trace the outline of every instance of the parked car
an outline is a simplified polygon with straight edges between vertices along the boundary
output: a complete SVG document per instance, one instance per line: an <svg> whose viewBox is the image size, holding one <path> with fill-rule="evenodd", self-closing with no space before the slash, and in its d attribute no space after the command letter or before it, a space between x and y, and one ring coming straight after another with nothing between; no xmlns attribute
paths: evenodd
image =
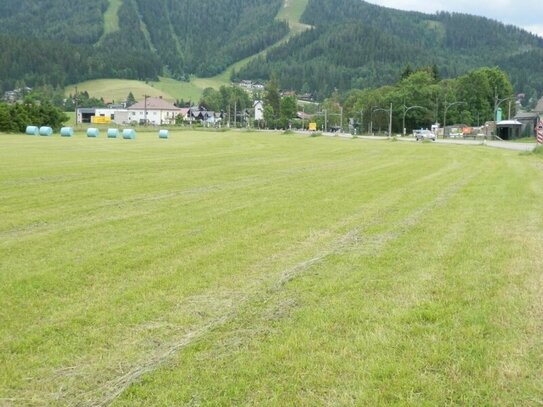
<svg viewBox="0 0 543 407"><path fill-rule="evenodd" d="M417 141L424 140L430 140L434 141L436 140L436 136L432 131L425 129L421 129L419 130L414 130L414 135Z"/></svg>

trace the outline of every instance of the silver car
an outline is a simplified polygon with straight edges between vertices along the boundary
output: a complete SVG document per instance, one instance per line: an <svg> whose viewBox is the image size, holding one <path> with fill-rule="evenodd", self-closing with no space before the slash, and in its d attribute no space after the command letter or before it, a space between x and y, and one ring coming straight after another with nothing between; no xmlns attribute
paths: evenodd
<svg viewBox="0 0 543 407"><path fill-rule="evenodd" d="M417 141L424 140L430 140L434 141L436 140L436 136L432 131L425 129L421 129L419 130L414 130L414 135Z"/></svg>

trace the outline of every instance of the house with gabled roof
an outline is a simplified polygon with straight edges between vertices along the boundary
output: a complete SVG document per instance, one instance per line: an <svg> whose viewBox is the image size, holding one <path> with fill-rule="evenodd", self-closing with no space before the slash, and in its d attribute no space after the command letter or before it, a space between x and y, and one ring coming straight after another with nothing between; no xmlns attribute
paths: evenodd
<svg viewBox="0 0 543 407"><path fill-rule="evenodd" d="M183 114L183 110L172 103L165 100L161 97L147 97L146 99L133 105L128 108L130 122L144 123L156 125L175 124L178 116Z"/></svg>

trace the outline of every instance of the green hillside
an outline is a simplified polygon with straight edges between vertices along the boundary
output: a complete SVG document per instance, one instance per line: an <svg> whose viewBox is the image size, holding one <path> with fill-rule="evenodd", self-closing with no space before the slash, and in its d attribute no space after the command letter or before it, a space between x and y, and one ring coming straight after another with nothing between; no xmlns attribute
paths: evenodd
<svg viewBox="0 0 543 407"><path fill-rule="evenodd" d="M188 81L180 81L170 78L161 77L156 81L149 81L145 82L118 80L99 80L87 81L76 86L87 91L94 96L102 97L106 100L123 100L129 92L153 95L153 91L159 90L163 91L162 96L170 100L180 99L196 101L201 97L203 90L210 87L217 89L221 86L230 84L232 74L240 70L253 60L266 54L269 50L282 44L298 34L311 27L300 22L301 17L309 0L287 0L280 9L276 17L277 21L286 21L290 28L289 33L277 42L261 52L238 61L227 68L221 73L212 77L205 77L191 76ZM106 27L114 27L116 23L110 21L113 7L119 8L119 1L112 1L110 7L106 13ZM66 90L67 95L74 92L71 84ZM150 86L153 90L144 90ZM111 32L117 31L110 28Z"/></svg>
<svg viewBox="0 0 543 407"><path fill-rule="evenodd" d="M243 0L158 0L151 2L144 0L46 0L37 3L30 0L4 0L0 6L0 51L5 58L0 59L0 92L24 84L31 86L48 84L58 88L89 80L111 78L163 83L158 77L184 81L187 85L175 85L188 94L175 97L191 98L208 86L216 88L233 80L250 79L268 80L275 71L281 87L311 92L322 98L336 89L340 91L395 83L405 67L435 66L442 77L454 77L481 66L498 66L507 71L517 92L543 94L543 75L536 62L543 60L543 39L511 26L481 17L449 13L427 14L389 9L357 0Z"/></svg>
<svg viewBox="0 0 543 407"><path fill-rule="evenodd" d="M200 99L203 89L190 82L179 81L169 78L160 77L157 81L145 81L114 79L99 79L82 82L75 85L70 85L65 88L65 96L74 95L76 85L79 92L87 91L92 97L102 98L106 101L121 101L126 100L128 94L132 92L136 100L141 100L144 95L154 96L156 97L161 96L165 99L173 102L179 99L197 101Z"/></svg>
<svg viewBox="0 0 543 407"><path fill-rule="evenodd" d="M377 6L359 0L339 0L332 2L325 0L309 0L301 21L315 27L249 64L237 73L238 79L268 79L274 71L282 86L288 88L309 90L321 96L329 95L335 88L343 92L348 89L383 85L393 83L399 79L400 72L408 65L416 67L436 65L442 77L455 77L477 67L497 65L507 70L517 90L543 92L543 72L536 68L538 63L526 64L514 62L522 60L524 55L537 55L536 61L543 56L543 40L516 27L504 25L489 19L462 14L439 13L433 15L421 13L400 11Z"/></svg>

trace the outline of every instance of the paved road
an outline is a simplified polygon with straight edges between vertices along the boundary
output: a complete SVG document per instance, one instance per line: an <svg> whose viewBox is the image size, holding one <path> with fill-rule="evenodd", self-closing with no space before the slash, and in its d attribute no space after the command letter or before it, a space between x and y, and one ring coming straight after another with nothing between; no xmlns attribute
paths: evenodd
<svg viewBox="0 0 543 407"><path fill-rule="evenodd" d="M536 147L536 143L519 143L504 141L492 141L453 139L438 139L435 143L442 144L478 145L482 145L483 144L489 147L500 148L518 151L531 151ZM322 133L323 135L333 137L352 138L353 136L348 133ZM359 136L356 138L372 140L383 140L389 138L385 136ZM417 141L412 137L398 137L398 141L415 142ZM304 131L298 131L298 133L305 134L311 134L310 132Z"/></svg>

